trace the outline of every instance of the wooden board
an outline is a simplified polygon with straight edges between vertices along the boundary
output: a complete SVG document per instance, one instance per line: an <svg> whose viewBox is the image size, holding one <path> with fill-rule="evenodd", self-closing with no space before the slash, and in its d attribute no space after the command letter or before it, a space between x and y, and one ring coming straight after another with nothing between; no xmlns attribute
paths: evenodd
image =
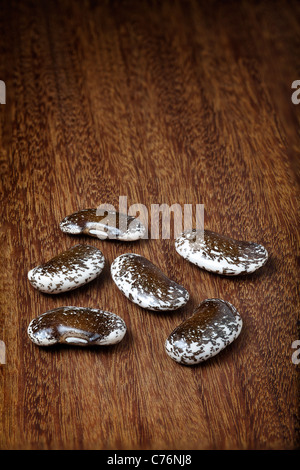
<svg viewBox="0 0 300 470"><path fill-rule="evenodd" d="M299 2L93 1L1 2L0 77L6 84L6 105L0 105L1 211L1 291L0 338L5 348L5 363L0 366L1 387L0 392L1 413L0 448L8 449L294 449L299 446L298 371L299 354L294 342L299 340L299 301L297 255L299 248L299 105L293 104L291 82L300 78L299 49ZM267 265L252 275L230 278L205 272L181 258L174 250L174 238L141 240L133 243L109 242L63 234L58 225L62 218L75 211L108 202L118 208L119 196L127 196L128 205L143 203L151 214L151 204L205 205L205 227L236 238L262 243L271 254ZM234 303L244 321L243 331L236 341L216 357L196 367L182 367L168 358L163 347L167 336L203 299L217 297ZM104 348L40 348L31 343L26 332L30 320L42 312L63 305L87 306L111 310L125 319L129 333L120 345ZM125 252L140 253L153 261L171 278L188 288L191 298L187 306L173 313L152 313L139 308L124 297L110 278L110 265L115 257ZM88 285L70 293L52 296L39 293L27 283L28 270L80 241L101 248L107 261L103 275Z"/></svg>

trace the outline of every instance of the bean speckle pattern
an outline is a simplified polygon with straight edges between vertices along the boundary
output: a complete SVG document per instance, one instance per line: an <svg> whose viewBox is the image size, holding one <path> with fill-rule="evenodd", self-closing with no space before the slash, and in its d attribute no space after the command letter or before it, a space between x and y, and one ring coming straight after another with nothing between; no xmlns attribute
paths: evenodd
<svg viewBox="0 0 300 470"><path fill-rule="evenodd" d="M32 342L40 346L49 346L57 344L66 344L78 346L90 346L97 345L101 346L112 345L118 343L124 338L127 329L124 320L116 314L109 312L97 309L69 306L57 308L44 313L33 319L28 326L28 335Z"/></svg>
<svg viewBox="0 0 300 470"><path fill-rule="evenodd" d="M139 219L134 217L125 215L115 211L108 211L103 215L97 215L97 209L85 209L74 213L64 218L60 223L60 229L65 233L73 235L87 235L98 238L102 240L107 240L134 241L143 238L146 233L146 229Z"/></svg>
<svg viewBox="0 0 300 470"><path fill-rule="evenodd" d="M230 276L251 273L263 266L268 261L268 251L261 245L256 243L243 241L238 241L228 237L208 230L204 230L204 237L203 232L193 229L185 232L178 237L175 242L176 251L184 258L201 268L211 272Z"/></svg>
<svg viewBox="0 0 300 470"><path fill-rule="evenodd" d="M146 309L159 311L174 310L179 308L186 304L189 299L189 293L184 287L171 280L156 266L150 261L141 255L130 253L122 255L115 259L111 266L111 272L112 278L118 287L128 299Z"/></svg>
<svg viewBox="0 0 300 470"><path fill-rule="evenodd" d="M34 268L28 272L28 279L32 286L42 292L50 294L57 294L72 290L86 284L94 279L101 274L105 264L105 259L103 253L97 248L87 245L76 245L68 250L59 254L47 262Z"/></svg>
<svg viewBox="0 0 300 470"><path fill-rule="evenodd" d="M221 299L207 299L198 306L191 317L181 323L168 337L165 344L165 348L168 355L175 361L184 365L194 365L202 362L216 355L235 340L241 332L242 326L242 319L234 306L228 302Z"/></svg>

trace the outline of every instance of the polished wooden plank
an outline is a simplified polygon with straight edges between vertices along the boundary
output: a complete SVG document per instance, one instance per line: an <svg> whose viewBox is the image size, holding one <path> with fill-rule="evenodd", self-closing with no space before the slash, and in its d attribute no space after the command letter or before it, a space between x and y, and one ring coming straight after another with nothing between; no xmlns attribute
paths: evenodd
<svg viewBox="0 0 300 470"><path fill-rule="evenodd" d="M7 86L7 105L0 105L1 215L2 274L1 279L0 339L5 343L6 363L0 366L1 388L0 396L1 412L0 445L1 449L293 449L299 446L298 368L292 361L292 342L300 338L297 326L299 308L297 278L299 175L299 107L291 102L291 83L299 78L299 2L293 2L107 1L79 2L4 1L1 8L0 77ZM67 214L105 202L118 206L120 195L128 196L128 204L144 203L150 212L151 204L205 204L205 227L237 238L261 242L269 250L270 260L264 268L248 277L227 278L202 271L175 254L174 240L154 239L125 244L62 235L57 224ZM217 296L233 303L245 320L240 337L221 354L198 367L183 367L170 360L163 349L166 337L203 299ZM87 306L112 310L126 320L129 332L121 344L106 349L38 348L29 341L26 330L31 319L42 312L63 305ZM172 278L186 287L192 296L188 306L176 312L160 314L141 310L120 293L110 278L109 265L117 255L130 251L144 254ZM57 296L47 296L32 289L27 280L27 270L80 241L99 247L108 259L103 276L81 289Z"/></svg>

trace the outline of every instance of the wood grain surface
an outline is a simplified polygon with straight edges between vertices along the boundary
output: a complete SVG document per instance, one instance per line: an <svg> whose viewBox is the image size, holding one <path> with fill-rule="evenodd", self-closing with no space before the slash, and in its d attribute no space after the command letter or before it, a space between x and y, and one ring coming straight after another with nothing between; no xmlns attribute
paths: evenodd
<svg viewBox="0 0 300 470"><path fill-rule="evenodd" d="M300 106L292 103L292 81L300 79L299 38L300 4L296 1L253 2L147 1L14 1L1 1L0 78L6 85L6 105L0 105L1 213L1 285L0 340L4 342L6 363L0 366L0 449L296 449L299 445L299 366L292 362L293 342L299 340L299 300L297 255L299 251L299 126ZM229 278L202 271L176 254L173 239L152 239L129 243L109 242L63 234L57 225L67 214L107 202L118 208L120 194L128 197L128 206L141 202L150 210L152 204L205 204L205 227L236 238L262 243L271 254L267 265L252 275ZM233 303L243 317L244 327L238 339L216 357L196 367L179 366L166 355L163 345L167 336L203 299L219 297ZM32 317L64 304L112 310L124 319L129 331L120 345L104 348L39 348L29 341L26 329ZM189 290L191 298L186 307L172 313L154 313L139 308L124 297L110 278L110 265L116 256L126 252L141 253ZM80 241L101 248L107 261L103 276L81 289L55 296L41 294L27 283L28 270Z"/></svg>

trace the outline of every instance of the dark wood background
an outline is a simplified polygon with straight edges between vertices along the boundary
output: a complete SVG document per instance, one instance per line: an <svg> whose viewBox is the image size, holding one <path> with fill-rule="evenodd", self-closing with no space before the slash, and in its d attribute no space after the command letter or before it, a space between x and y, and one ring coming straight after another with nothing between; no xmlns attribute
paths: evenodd
<svg viewBox="0 0 300 470"><path fill-rule="evenodd" d="M0 105L1 211L1 289L0 338L6 345L6 363L0 366L1 392L0 448L13 449L294 449L299 446L298 366L292 362L292 343L300 338L296 323L299 315L297 253L299 248L298 227L299 179L299 107L291 102L293 80L300 79L299 40L300 3L296 1L235 2L165 1L1 1L0 77L7 85L7 105ZM59 231L59 220L75 211L108 202L118 207L119 195L128 196L128 204L144 203L150 211L151 204L205 204L205 227L234 237L264 244L271 255L267 266L247 277L226 278L200 270L175 254L174 239L145 240L127 244L67 236ZM183 367L172 361L163 350L166 337L204 298L219 297L234 303L245 324L239 338L215 358L197 367ZM39 348L29 341L26 330L32 317L63 304L108 309L120 315L127 323L128 333L122 344L109 348ZM171 278L187 287L192 298L186 307L174 313L150 313L126 300L111 280L109 266L115 257L125 252L139 252L153 261ZM80 241L99 247L108 261L103 275L84 288L57 296L42 295L27 282L27 270Z"/></svg>

